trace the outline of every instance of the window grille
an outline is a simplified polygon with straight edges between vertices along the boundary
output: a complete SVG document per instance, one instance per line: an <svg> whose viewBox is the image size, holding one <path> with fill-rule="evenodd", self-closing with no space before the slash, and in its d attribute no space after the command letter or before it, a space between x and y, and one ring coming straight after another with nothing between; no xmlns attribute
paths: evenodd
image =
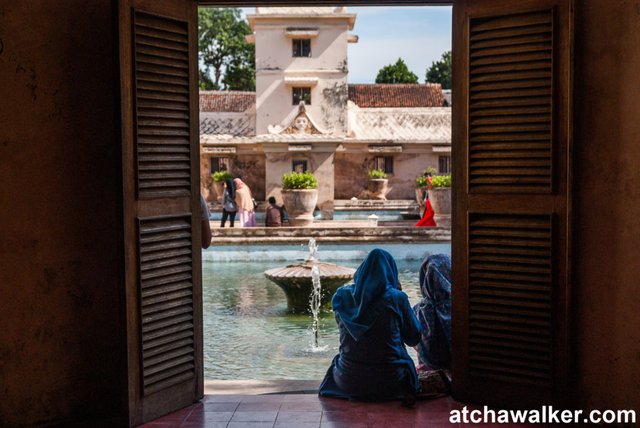
<svg viewBox="0 0 640 428"><path fill-rule="evenodd" d="M393 156L376 156L374 159L374 169L381 170L388 174L393 174Z"/></svg>
<svg viewBox="0 0 640 428"><path fill-rule="evenodd" d="M311 39L292 39L292 51L293 57L311 57Z"/></svg>
<svg viewBox="0 0 640 428"><path fill-rule="evenodd" d="M292 90L292 104L298 106L300 101L304 101L306 105L311 105L311 88L307 87L293 87Z"/></svg>

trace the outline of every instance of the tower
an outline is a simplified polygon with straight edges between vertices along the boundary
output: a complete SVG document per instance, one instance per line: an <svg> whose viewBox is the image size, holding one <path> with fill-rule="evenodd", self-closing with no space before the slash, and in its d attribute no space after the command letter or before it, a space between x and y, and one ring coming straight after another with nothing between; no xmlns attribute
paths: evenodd
<svg viewBox="0 0 640 428"><path fill-rule="evenodd" d="M355 23L356 15L347 13L345 7L276 7L266 8L258 7L255 14L250 14L246 17L254 33L248 38L256 45L256 135L267 134L269 126L287 125L298 108L300 101L305 101L307 114L324 130L334 136L345 136L347 132L347 101L348 97L347 78L348 71L347 52L347 43L357 41L357 37L349 34Z"/></svg>

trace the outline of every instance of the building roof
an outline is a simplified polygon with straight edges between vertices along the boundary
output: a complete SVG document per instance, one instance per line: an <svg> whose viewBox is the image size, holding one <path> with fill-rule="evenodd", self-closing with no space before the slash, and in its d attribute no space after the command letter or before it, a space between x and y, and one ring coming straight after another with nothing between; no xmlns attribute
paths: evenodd
<svg viewBox="0 0 640 428"><path fill-rule="evenodd" d="M349 100L362 108L382 108L395 107L408 108L431 107L441 107L445 105L445 97L440 84L348 84ZM226 91L200 91L200 112L220 112L237 113L244 112L255 105L256 92Z"/></svg>
<svg viewBox="0 0 640 428"><path fill-rule="evenodd" d="M451 109L446 107L432 108L360 108L350 102L348 110L349 120L349 136L351 140L371 141L406 142L440 144L450 144L451 138Z"/></svg>
<svg viewBox="0 0 640 428"><path fill-rule="evenodd" d="M255 120L253 115L248 112L237 113L215 112L200 112L200 134L205 135L218 135L241 136L250 136L255 135Z"/></svg>
<svg viewBox="0 0 640 428"><path fill-rule="evenodd" d="M256 101L255 96L256 98L255 92L229 91L201 91L199 96L200 112L243 112L254 106Z"/></svg>
<svg viewBox="0 0 640 428"><path fill-rule="evenodd" d="M349 86L350 99L348 103L349 133L346 141L379 141L415 143L450 144L451 138L451 108L443 107L444 99L440 85L429 84L399 85L359 84ZM200 94L200 125L201 141L212 144L229 143L233 141L246 143L253 142L324 140L341 139L328 135L263 135L255 137L255 92L235 92L207 91ZM403 97L402 90L387 89L388 86L399 86L413 89L406 95L412 99L402 102L390 102L396 97ZM352 93L357 93L361 103L367 106L377 105L382 107L364 107L351 100ZM429 105L439 98L441 106L435 107ZM376 97L375 103L367 100L366 94ZM422 96L421 102L414 97L415 92ZM431 103L425 101L427 97L431 98ZM353 87L357 88L352 92Z"/></svg>
<svg viewBox="0 0 640 428"><path fill-rule="evenodd" d="M408 108L431 107L441 107L445 105L445 98L440 84L348 84L349 100L362 108L376 108L397 107Z"/></svg>

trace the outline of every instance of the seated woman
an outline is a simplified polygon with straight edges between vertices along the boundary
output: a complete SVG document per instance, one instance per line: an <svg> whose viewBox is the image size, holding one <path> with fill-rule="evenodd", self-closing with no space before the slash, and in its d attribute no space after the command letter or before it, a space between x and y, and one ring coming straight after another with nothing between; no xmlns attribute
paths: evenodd
<svg viewBox="0 0 640 428"><path fill-rule="evenodd" d="M421 266L419 276L423 300L413 308L419 320L422 330L422 338L419 344L415 348L418 354L418 371L421 381L423 393L432 393L447 392L450 381L451 353L451 260L449 256L444 254L437 254L426 257Z"/></svg>
<svg viewBox="0 0 640 428"><path fill-rule="evenodd" d="M359 267L354 275L354 284L337 289L332 301L333 309L340 333L340 353L334 358L320 387L319 394L323 396L365 400L382 400L404 398L410 402L418 391L419 385L415 366L404 345L415 346L421 339L420 326L410 306L407 295L400 290L396 263L389 253L380 249L374 249Z"/></svg>

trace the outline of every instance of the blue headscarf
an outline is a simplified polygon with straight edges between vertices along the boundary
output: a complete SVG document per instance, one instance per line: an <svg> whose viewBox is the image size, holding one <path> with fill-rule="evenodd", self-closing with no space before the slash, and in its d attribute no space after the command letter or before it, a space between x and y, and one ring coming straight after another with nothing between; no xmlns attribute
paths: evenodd
<svg viewBox="0 0 640 428"><path fill-rule="evenodd" d="M388 307L398 313L398 310L393 303L393 294L397 288L398 282L398 270L394 259L387 251L380 249L373 249L357 270L354 276L354 284L339 288L334 295L332 301L332 307L350 335L357 341L369 330L382 310Z"/></svg>
<svg viewBox="0 0 640 428"><path fill-rule="evenodd" d="M416 348L422 362L427 370L449 369L451 365L451 258L443 253L430 256L424 260L421 266L419 276L423 300L413 308L422 328L422 339Z"/></svg>

